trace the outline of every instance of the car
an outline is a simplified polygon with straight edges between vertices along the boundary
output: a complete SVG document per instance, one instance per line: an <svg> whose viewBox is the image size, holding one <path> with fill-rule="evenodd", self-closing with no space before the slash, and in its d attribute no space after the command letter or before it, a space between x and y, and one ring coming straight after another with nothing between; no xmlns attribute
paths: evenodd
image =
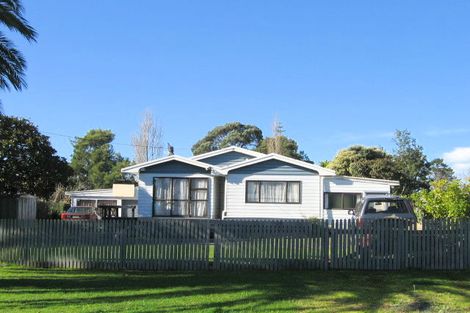
<svg viewBox="0 0 470 313"><path fill-rule="evenodd" d="M361 224L382 219L398 219L416 221L417 219L412 206L411 202L407 199L398 196L386 195L371 195L363 198L357 203L355 209L349 210L348 214L352 215L353 219L357 219L359 224Z"/></svg>
<svg viewBox="0 0 470 313"><path fill-rule="evenodd" d="M356 205L355 209L348 210L348 214L352 215L352 218L357 221L356 226L363 232L358 243L360 249L368 249L374 257L389 255L393 255L393 251L379 251L380 243L379 238L375 232L381 229L380 225L376 225L382 220L399 220L401 224L395 224L397 231L401 227L407 227L411 224L417 223L417 219L412 206L411 202L407 199L398 196L384 195L369 195L360 200ZM364 253L364 250L359 250L361 254ZM392 230L394 225L390 225Z"/></svg>
<svg viewBox="0 0 470 313"><path fill-rule="evenodd" d="M355 209L349 210L348 214L353 216L354 219L358 219L360 221L370 221L390 218L411 220L416 221L416 216L413 211L413 207L408 199L396 196L380 195L375 195L373 196L367 196L363 198L357 203Z"/></svg>
<svg viewBox="0 0 470 313"><path fill-rule="evenodd" d="M65 212L60 215L62 221L63 220L99 220L102 218L101 217L96 211L93 207L79 206L73 206L68 209L67 212Z"/></svg>

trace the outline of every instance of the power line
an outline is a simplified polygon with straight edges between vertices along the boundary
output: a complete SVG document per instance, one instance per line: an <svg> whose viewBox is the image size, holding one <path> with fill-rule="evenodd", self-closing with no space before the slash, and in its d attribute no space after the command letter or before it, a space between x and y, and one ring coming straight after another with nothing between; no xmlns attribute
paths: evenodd
<svg viewBox="0 0 470 313"><path fill-rule="evenodd" d="M64 137L68 138L72 140L83 139L83 137L67 135L53 132L43 131L43 133L54 136ZM112 145L126 146L135 147L147 147L157 149L162 149L165 147L163 146L152 146L138 145L122 143L117 143L113 142ZM181 149L186 149L188 148L178 147L176 148Z"/></svg>

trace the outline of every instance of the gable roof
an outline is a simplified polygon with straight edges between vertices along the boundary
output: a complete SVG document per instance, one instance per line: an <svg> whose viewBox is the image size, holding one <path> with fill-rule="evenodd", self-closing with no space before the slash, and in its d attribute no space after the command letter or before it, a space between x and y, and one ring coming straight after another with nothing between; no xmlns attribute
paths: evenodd
<svg viewBox="0 0 470 313"><path fill-rule="evenodd" d="M166 157L137 164L121 169L121 173L138 174L141 169L144 168L172 161L175 161L191 165L202 168L209 171L213 166L199 161L186 158L175 155L171 155Z"/></svg>
<svg viewBox="0 0 470 313"><path fill-rule="evenodd" d="M233 170L249 166L270 160L276 160L307 169L317 171L319 175L326 176L335 176L335 171L321 167L321 166L298 160L288 157L273 153L264 156L252 159L242 162L226 167L222 168L221 172L225 174L225 176L229 172Z"/></svg>
<svg viewBox="0 0 470 313"><path fill-rule="evenodd" d="M231 146L229 147L223 148L218 150L212 151L198 155L191 157L191 160L200 160L208 158L227 153L232 152L236 152L257 158L257 157L261 157L266 156L266 154L250 150L235 146Z"/></svg>

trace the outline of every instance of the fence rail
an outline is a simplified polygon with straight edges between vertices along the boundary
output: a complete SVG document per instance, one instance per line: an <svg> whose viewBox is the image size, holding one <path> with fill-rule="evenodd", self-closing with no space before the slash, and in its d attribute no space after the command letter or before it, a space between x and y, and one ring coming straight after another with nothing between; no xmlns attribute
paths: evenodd
<svg viewBox="0 0 470 313"><path fill-rule="evenodd" d="M270 270L293 269L340 269L385 270L416 269L457 270L470 269L470 220L427 220L420 224L399 220L382 220L361 225L351 220L337 220L329 225L327 221L289 220L222 220L174 219L89 221L25 220L1 219L0 224L0 262L42 267L155 270L232 270L253 269Z"/></svg>

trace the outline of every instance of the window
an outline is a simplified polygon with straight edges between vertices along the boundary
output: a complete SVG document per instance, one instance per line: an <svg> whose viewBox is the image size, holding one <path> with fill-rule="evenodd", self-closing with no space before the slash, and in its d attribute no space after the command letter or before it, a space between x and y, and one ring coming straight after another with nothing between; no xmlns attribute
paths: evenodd
<svg viewBox="0 0 470 313"><path fill-rule="evenodd" d="M300 197L301 183L297 181L246 181L246 203L300 203Z"/></svg>
<svg viewBox="0 0 470 313"><path fill-rule="evenodd" d="M154 195L153 216L174 216L197 217L207 217L208 195L208 179L204 178L154 178Z"/></svg>
<svg viewBox="0 0 470 313"><path fill-rule="evenodd" d="M369 201L366 208L364 214L384 213L393 214L410 213L409 212L405 204L402 200L394 200L384 199L382 200L377 200Z"/></svg>
<svg viewBox="0 0 470 313"><path fill-rule="evenodd" d="M356 204L360 199L361 198L361 194L357 193L325 193L325 208L328 209L343 209L347 210L355 208Z"/></svg>

